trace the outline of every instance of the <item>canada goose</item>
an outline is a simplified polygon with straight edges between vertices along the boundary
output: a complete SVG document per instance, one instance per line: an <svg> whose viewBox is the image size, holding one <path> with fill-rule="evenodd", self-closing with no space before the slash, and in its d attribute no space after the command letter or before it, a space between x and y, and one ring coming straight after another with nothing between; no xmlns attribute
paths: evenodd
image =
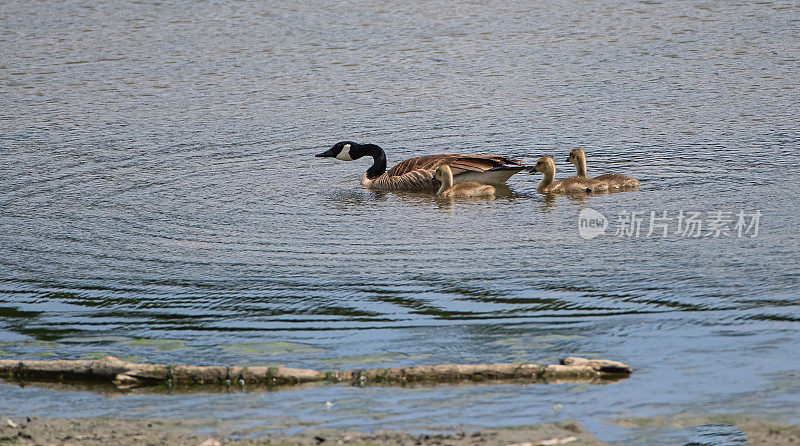
<svg viewBox="0 0 800 446"><path fill-rule="evenodd" d="M629 188L637 188L639 184L638 180L621 174L605 174L593 178L595 180L602 181L608 184L610 188L614 189ZM581 149L577 148L571 150L567 161L574 164L577 170L577 176L587 178L586 161L585 152Z"/></svg>
<svg viewBox="0 0 800 446"><path fill-rule="evenodd" d="M436 194L445 197L490 197L494 196L495 190L494 186L472 182L461 182L453 185L453 176L451 168L447 165L439 165L435 171L435 177L442 185Z"/></svg>
<svg viewBox="0 0 800 446"><path fill-rule="evenodd" d="M544 194L577 194L602 193L608 191L608 186L606 183L585 177L575 176L556 181L554 179L556 168L553 160L550 156L540 157L535 166L536 171L543 173L544 177L537 188L537 192Z"/></svg>
<svg viewBox="0 0 800 446"><path fill-rule="evenodd" d="M371 156L374 162L361 179L361 184L372 189L387 190L424 190L435 191L441 186L434 176L434 170L441 165L448 165L451 169L454 183L473 181L485 184L503 184L512 175L529 167L519 162L500 155L471 155L445 154L421 156L404 160L386 172L387 163L384 149L374 144L359 144L349 140L337 143L327 151L316 155L316 157L330 157L345 161L351 161L366 156Z"/></svg>

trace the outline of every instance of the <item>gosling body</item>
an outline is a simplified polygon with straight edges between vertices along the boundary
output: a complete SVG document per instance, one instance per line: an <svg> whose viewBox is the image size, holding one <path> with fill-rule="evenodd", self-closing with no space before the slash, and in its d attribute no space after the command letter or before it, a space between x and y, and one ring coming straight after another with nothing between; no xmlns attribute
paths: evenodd
<svg viewBox="0 0 800 446"><path fill-rule="evenodd" d="M536 161L535 170L544 174L544 176L537 188L537 192L544 194L567 194L571 195L578 194L607 193L610 187L606 183L586 177L575 176L556 181L554 179L556 171L555 163L551 157L545 156Z"/></svg>
<svg viewBox="0 0 800 446"><path fill-rule="evenodd" d="M445 197L450 197L454 198L461 197L466 198L489 197L493 197L495 193L495 187L486 184L482 184L475 182L462 182L455 184L453 182L453 175L450 166L446 165L441 165L436 168L434 176L442 184L436 194Z"/></svg>
<svg viewBox="0 0 800 446"><path fill-rule="evenodd" d="M621 174L612 173L598 176L593 178L593 180L601 181L607 183L610 189L635 189L639 187L639 182L637 179ZM585 152L581 149L577 148L571 150L568 159L568 161L576 166L577 174L578 177L582 177L589 178L587 174L587 166Z"/></svg>

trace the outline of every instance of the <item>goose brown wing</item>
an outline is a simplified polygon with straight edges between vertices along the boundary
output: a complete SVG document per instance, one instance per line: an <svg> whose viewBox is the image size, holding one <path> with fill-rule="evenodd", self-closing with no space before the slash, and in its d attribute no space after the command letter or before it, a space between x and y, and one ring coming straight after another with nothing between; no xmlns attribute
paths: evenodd
<svg viewBox="0 0 800 446"><path fill-rule="evenodd" d="M449 165L453 171L454 175L464 172L470 171L475 172L481 172L493 169L506 167L511 168L525 168L526 166L518 161L503 156L489 155L477 155L473 156L453 154L440 154L423 156L408 159L399 163L387 171L386 175L390 177L397 176L401 176L414 171L421 170L433 170L440 165L445 164Z"/></svg>
<svg viewBox="0 0 800 446"><path fill-rule="evenodd" d="M390 177L401 176L419 170L433 170L441 164L448 164L453 159L460 157L459 155L449 154L440 154L438 155L429 155L412 158L403 161L399 163L386 172L386 175Z"/></svg>
<svg viewBox="0 0 800 446"><path fill-rule="evenodd" d="M437 166L445 164L449 165L454 175L470 172L478 173L495 170L511 170L515 172L527 168L523 164L511 159L502 156L488 155L481 155L467 156L455 154L440 154L423 156L408 159L397 164L385 173L371 182L370 187L377 189L394 190L435 190L440 184L434 177L434 172ZM503 177L500 182L504 182L513 172Z"/></svg>
<svg viewBox="0 0 800 446"><path fill-rule="evenodd" d="M448 162L454 176L466 172L483 172L495 169L517 169L521 170L527 167L518 161L503 156L487 155L480 155L478 156L459 156Z"/></svg>

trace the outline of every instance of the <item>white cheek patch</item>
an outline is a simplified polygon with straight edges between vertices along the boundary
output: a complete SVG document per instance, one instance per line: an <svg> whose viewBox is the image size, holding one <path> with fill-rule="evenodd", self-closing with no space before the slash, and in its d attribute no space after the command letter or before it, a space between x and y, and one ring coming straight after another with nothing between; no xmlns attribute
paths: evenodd
<svg viewBox="0 0 800 446"><path fill-rule="evenodd" d="M350 155L349 151L351 146L350 144L347 144L343 146L341 151L336 155L336 159L337 159L345 161L353 161L353 160Z"/></svg>

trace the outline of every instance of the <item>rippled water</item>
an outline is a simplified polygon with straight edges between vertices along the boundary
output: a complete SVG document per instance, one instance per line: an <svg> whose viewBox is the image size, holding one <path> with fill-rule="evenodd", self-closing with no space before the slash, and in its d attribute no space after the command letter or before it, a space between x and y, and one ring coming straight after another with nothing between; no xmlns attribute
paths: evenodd
<svg viewBox="0 0 800 446"><path fill-rule="evenodd" d="M560 385L358 389L336 386L263 394L106 397L91 393L3 387L0 411L57 415L78 406L88 415L205 416L212 410L245 423L276 423L287 416L335 427L421 429L443 424L512 425L575 418L603 440L634 438L607 421L615 417L731 412L798 420L797 330L800 319L800 193L800 101L800 7L794 2L616 2L326 2L307 5L279 2L8 2L0 3L0 355L9 358L81 358L107 353L153 361L199 364L277 364L316 368L468 362L552 361L569 353L605 357L630 363L637 371L630 380L607 386ZM565 160L570 147L586 149L591 173L621 172L641 179L640 191L583 199L546 199L534 192L539 176L521 173L508 180L509 190L495 201L446 202L427 195L365 191L357 182L369 163L317 160L313 155L346 138L386 147L390 165L415 155L448 152L505 154L531 162L541 155L554 155L562 176L572 172ZM761 212L758 237L689 238L677 235L641 237L603 236L585 241L578 233L578 213L587 206L604 214L613 227L622 212Z"/></svg>

